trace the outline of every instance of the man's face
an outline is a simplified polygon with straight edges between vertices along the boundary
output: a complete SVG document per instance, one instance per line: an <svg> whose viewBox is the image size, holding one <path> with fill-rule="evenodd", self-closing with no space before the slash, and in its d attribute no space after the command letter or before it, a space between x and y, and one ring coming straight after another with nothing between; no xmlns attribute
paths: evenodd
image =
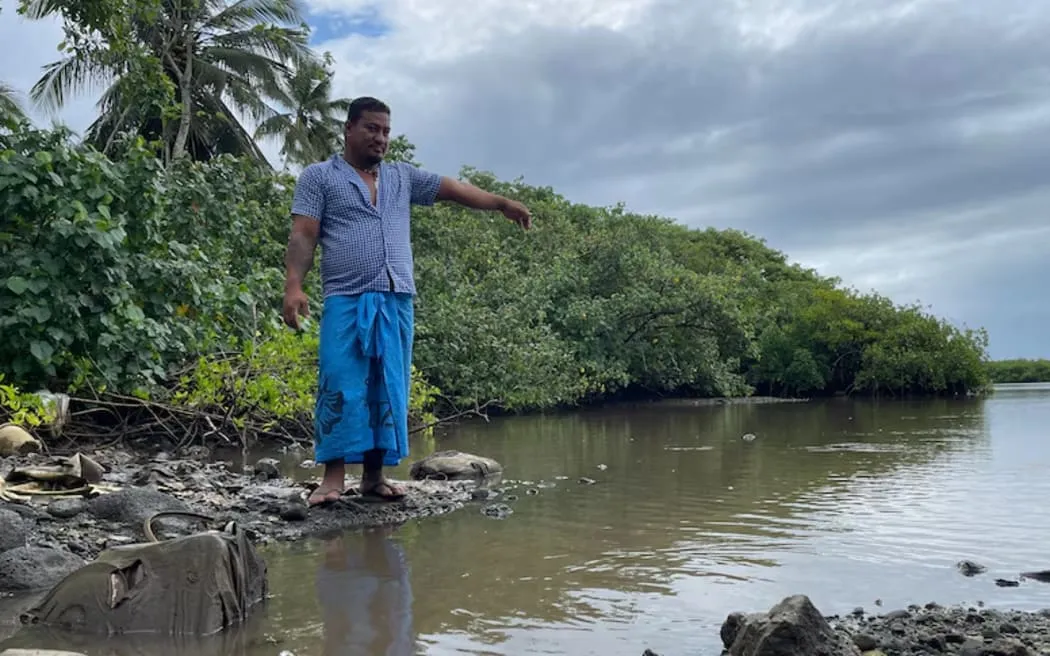
<svg viewBox="0 0 1050 656"><path fill-rule="evenodd" d="M354 123L347 122L345 136L348 147L358 156L372 164L376 164L381 161L386 153L389 143L390 125L390 118L388 114L380 112L364 112Z"/></svg>

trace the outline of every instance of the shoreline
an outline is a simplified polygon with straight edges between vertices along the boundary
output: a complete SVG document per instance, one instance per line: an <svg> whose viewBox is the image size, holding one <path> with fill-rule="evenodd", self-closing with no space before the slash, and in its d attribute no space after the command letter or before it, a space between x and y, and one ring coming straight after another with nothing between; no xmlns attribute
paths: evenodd
<svg viewBox="0 0 1050 656"><path fill-rule="evenodd" d="M966 603L945 605L934 602L871 613L859 608L846 615L822 615L805 594L796 594L783 599L766 611L747 613L735 611L728 614L719 631L724 656L911 656L920 654L970 656L1038 656L1050 654L1050 609L1034 611L988 609ZM662 654L646 649L641 656L678 656L671 653Z"/></svg>
<svg viewBox="0 0 1050 656"><path fill-rule="evenodd" d="M148 541L144 523L155 513L175 511L206 515L211 521L182 517L157 517L151 525L159 540L220 528L231 520L243 528L256 548L277 542L292 542L349 530L401 524L409 520L444 515L475 504L486 515L498 519L508 515L495 499L517 484L503 481L497 464L496 476L465 478L450 470L448 477L458 480L396 480L406 488L406 498L396 502L367 502L350 493L331 505L309 508L305 501L316 481L295 481L274 458L261 458L252 466L240 467L229 461L213 460L206 455L176 457L165 452L146 454L122 447L86 449L68 458L32 454L0 458L0 497L0 527L0 592L25 592L48 587L107 548ZM44 474L57 480L33 479L31 485L69 489L69 494L27 496L10 478L13 471L15 481L26 481L26 473ZM70 474L72 461L82 464L85 471L98 464L104 471L89 492L82 479ZM468 461L487 460L468 454L460 454ZM437 453L414 461L425 462ZM348 477L348 488L358 481ZM58 469L62 476L50 474Z"/></svg>

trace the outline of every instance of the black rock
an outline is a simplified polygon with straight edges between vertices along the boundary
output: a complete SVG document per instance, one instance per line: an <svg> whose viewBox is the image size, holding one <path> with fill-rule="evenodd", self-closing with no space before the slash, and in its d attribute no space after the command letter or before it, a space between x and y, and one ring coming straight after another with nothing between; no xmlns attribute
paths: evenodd
<svg viewBox="0 0 1050 656"><path fill-rule="evenodd" d="M87 502L82 499L76 498L70 498L66 499L58 499L50 503L47 508L48 513L53 516L60 519L68 519L76 516L87 510L88 506Z"/></svg>
<svg viewBox="0 0 1050 656"><path fill-rule="evenodd" d="M0 552L4 552L26 544L28 528L27 523L19 514L10 510L0 508Z"/></svg>
<svg viewBox="0 0 1050 656"><path fill-rule="evenodd" d="M281 478L281 474L280 470L279 461L273 458L261 458L254 466L255 477L259 480L267 481Z"/></svg>
<svg viewBox="0 0 1050 656"><path fill-rule="evenodd" d="M62 550L22 546L0 554L0 590L23 591L49 588L70 573L83 566L85 561L72 553Z"/></svg>
<svg viewBox="0 0 1050 656"><path fill-rule="evenodd" d="M291 522L294 521L305 521L308 516L308 509L304 504L296 503L284 504L280 510L280 515L281 519Z"/></svg>
<svg viewBox="0 0 1050 656"><path fill-rule="evenodd" d="M862 652L866 651L870 651L878 648L879 644L876 638L870 634L860 633L853 636L853 642Z"/></svg>

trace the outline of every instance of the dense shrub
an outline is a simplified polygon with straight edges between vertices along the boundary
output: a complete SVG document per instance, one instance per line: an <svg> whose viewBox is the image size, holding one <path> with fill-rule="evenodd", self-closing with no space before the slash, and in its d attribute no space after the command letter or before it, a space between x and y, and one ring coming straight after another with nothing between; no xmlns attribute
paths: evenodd
<svg viewBox="0 0 1050 656"><path fill-rule="evenodd" d="M501 217L447 205L415 210L413 218L418 285L416 410L422 413L437 394L455 404L496 403L508 410L552 407L634 393L692 395L878 393L964 393L982 389L986 381L984 332L960 330L913 307L898 307L878 295L857 293L796 265L752 237L736 231L691 230L666 219L571 203L550 189L500 181L469 168L462 175L477 185L522 200L534 211L535 229L527 234ZM308 415L314 380L315 336L292 334L276 322L283 285L283 259L293 178L223 155L205 163L181 160L166 169L142 140L130 141L112 160L72 140L64 130L37 130L22 124L0 136L0 373L21 389L117 391L196 405L240 405L276 418ZM310 275L309 292L319 313L317 275Z"/></svg>

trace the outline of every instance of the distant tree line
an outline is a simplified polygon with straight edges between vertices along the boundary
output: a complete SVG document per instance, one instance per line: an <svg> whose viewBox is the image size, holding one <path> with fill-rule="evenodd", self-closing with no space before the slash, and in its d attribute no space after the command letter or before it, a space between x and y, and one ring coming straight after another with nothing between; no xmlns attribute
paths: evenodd
<svg viewBox="0 0 1050 656"><path fill-rule="evenodd" d="M1050 359L1010 359L987 362L986 367L991 382L996 384L1007 383L1019 383L1050 382Z"/></svg>

